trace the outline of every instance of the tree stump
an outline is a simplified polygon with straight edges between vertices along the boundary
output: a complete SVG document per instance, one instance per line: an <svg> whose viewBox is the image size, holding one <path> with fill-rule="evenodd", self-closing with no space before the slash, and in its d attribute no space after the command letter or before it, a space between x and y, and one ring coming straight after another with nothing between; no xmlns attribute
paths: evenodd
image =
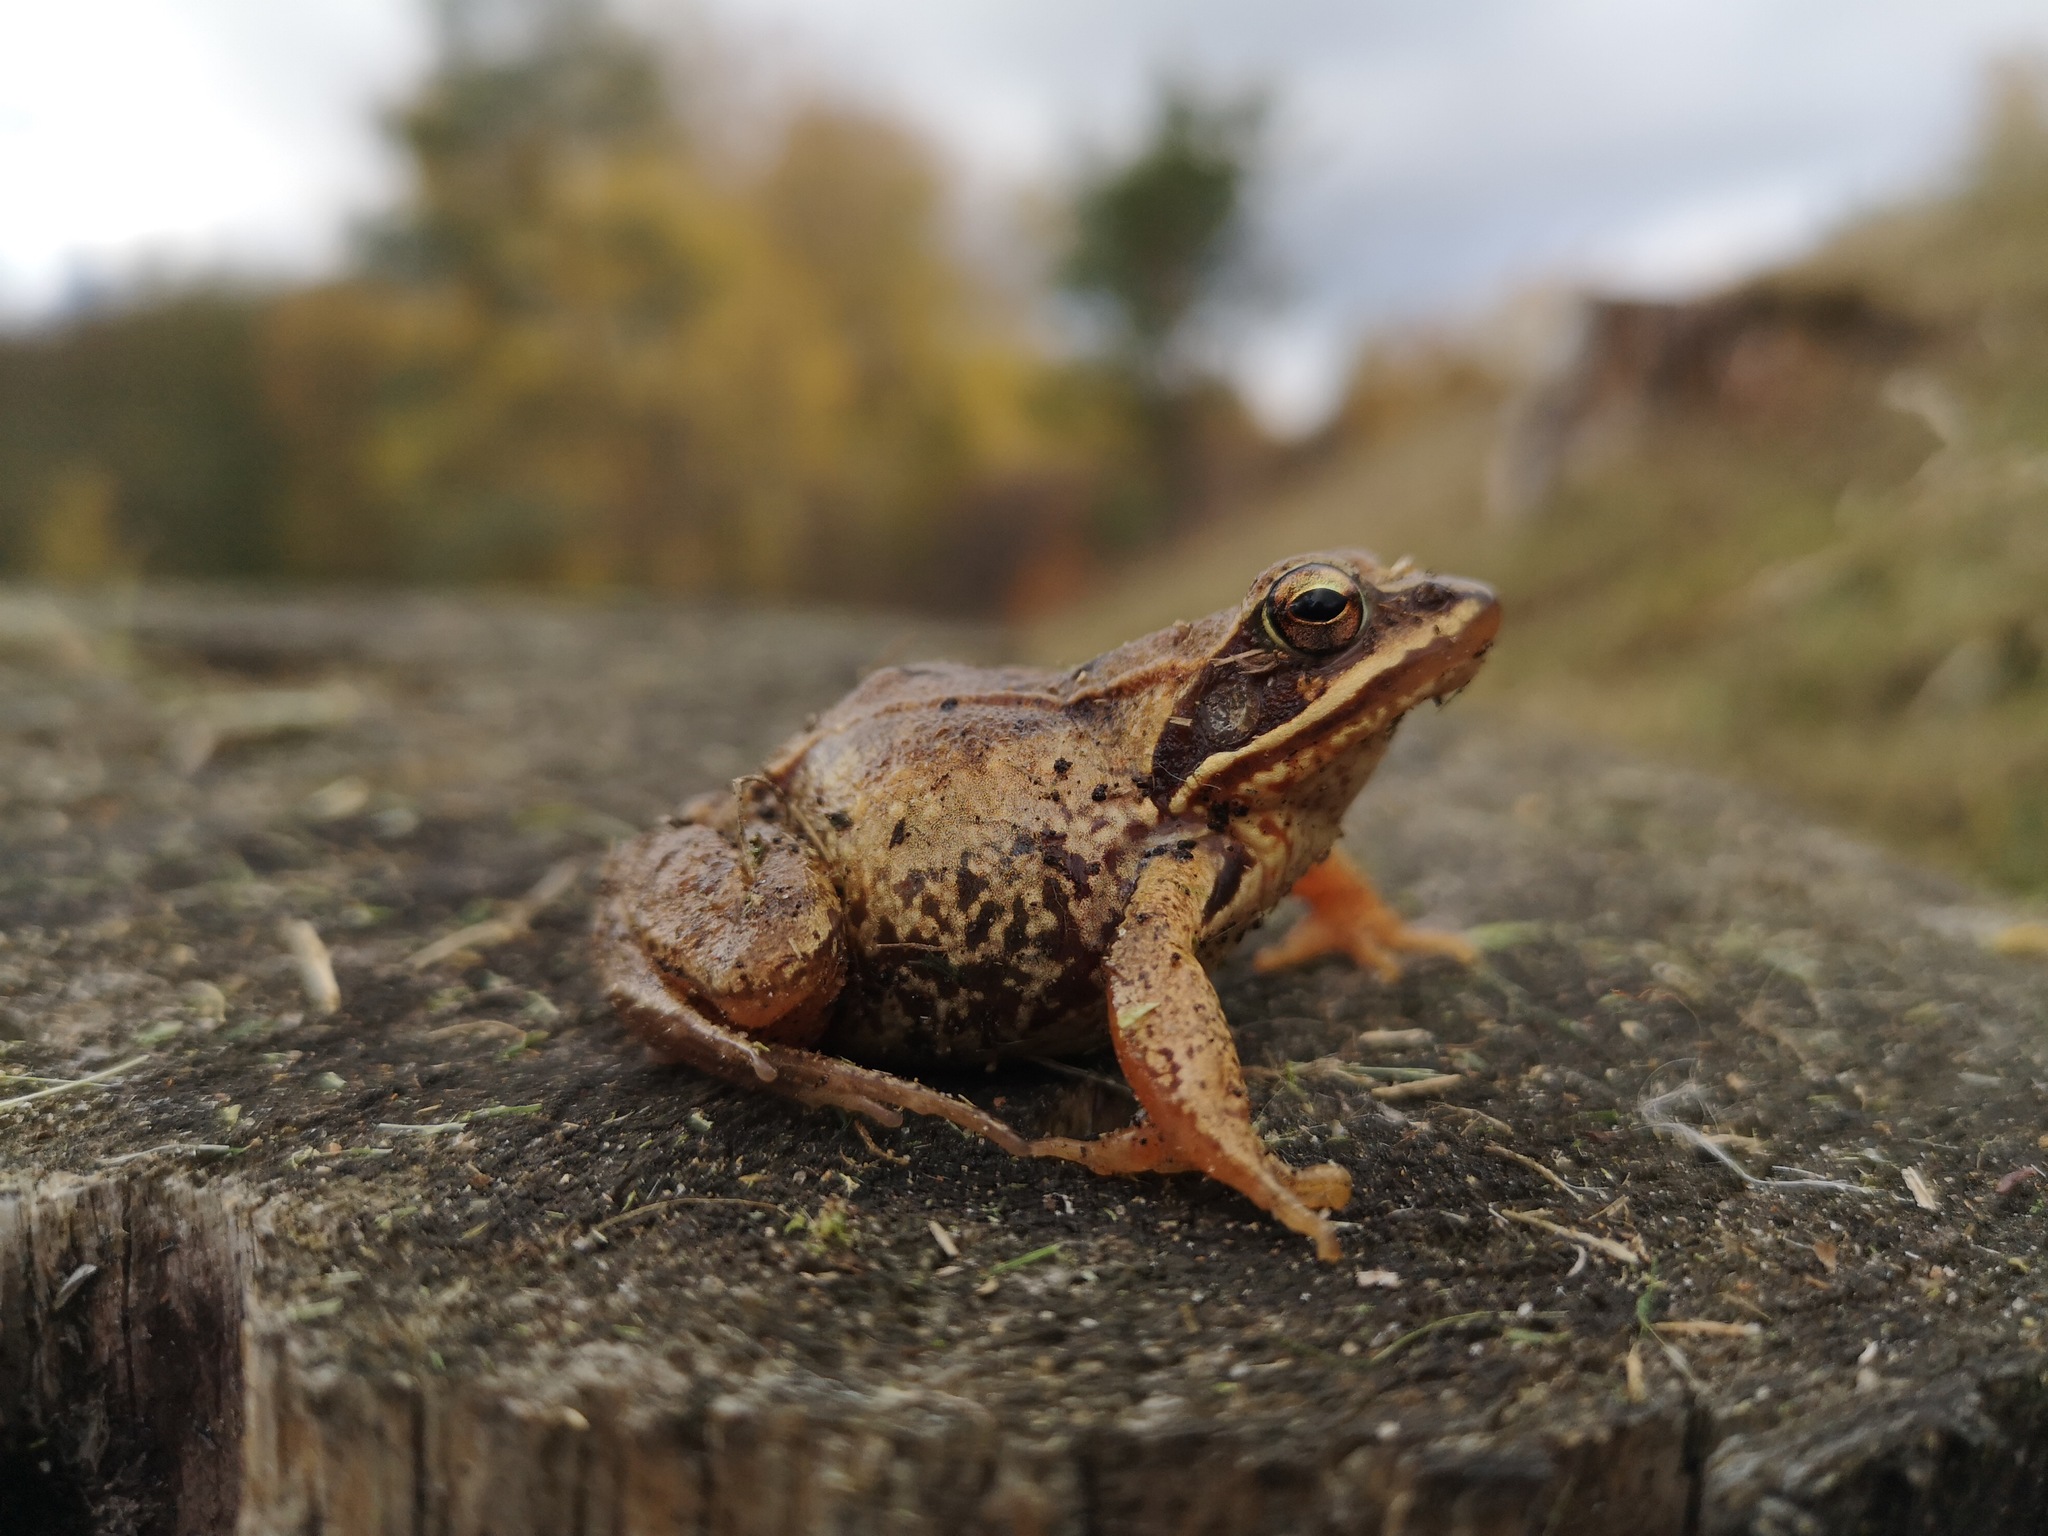
<svg viewBox="0 0 2048 1536"><path fill-rule="evenodd" d="M1354 849L1412 914L1474 932L1485 966L1421 965L1391 988L1335 963L1266 979L1234 960L1219 975L1270 1141L1292 1160L1345 1162L1358 1186L1336 1268L1227 1190L1192 1178L1101 1180L1064 1165L1017 1162L936 1122L880 1131L649 1063L597 997L583 939L595 861L608 841L743 768L872 663L914 653L987 651L988 637L837 616L414 598L265 601L166 590L121 604L0 597L0 1157L0 1530L424 1536L820 1532L1497 1533L2034 1531L2048 1500L2040 1152L2048 969L1981 942L2014 918L1953 881L1905 867L1746 792L1464 705L1407 736L1355 813ZM1131 1113L1108 1063L943 1080L1032 1128L1104 1129Z"/></svg>

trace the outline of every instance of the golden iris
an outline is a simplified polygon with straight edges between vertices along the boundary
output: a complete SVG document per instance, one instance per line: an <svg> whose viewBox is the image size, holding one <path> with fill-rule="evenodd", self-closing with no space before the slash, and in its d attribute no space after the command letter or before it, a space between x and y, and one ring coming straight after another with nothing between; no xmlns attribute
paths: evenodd
<svg viewBox="0 0 2048 1536"><path fill-rule="evenodd" d="M1326 654L1345 648L1358 637L1366 617L1366 601L1357 580L1339 567L1318 563L1299 567L1282 575L1273 585L1266 602L1266 625L1275 638L1291 648L1312 654Z"/></svg>

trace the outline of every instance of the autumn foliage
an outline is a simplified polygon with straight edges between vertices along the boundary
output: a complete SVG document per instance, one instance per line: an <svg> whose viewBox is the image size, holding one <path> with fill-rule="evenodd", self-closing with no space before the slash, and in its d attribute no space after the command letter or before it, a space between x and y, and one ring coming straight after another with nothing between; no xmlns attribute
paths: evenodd
<svg viewBox="0 0 2048 1536"><path fill-rule="evenodd" d="M1066 600L1108 559L1169 534L1238 481L1268 447L1232 391L1196 369L1160 365L1228 253L1244 179L1188 94L1163 99L1156 143L1127 166L1105 164L1077 194L1066 288L1127 325L1094 347L1055 347L1028 278L1000 288L961 256L939 161L918 137L873 113L819 100L721 122L698 88L720 61L673 58L587 0L448 0L443 12L479 21L470 43L450 32L441 65L390 124L411 169L407 193L368 234L345 274L312 288L158 294L0 347L0 568L69 581L135 572L362 581L484 581L753 597L821 596L984 615L1038 611ZM1038 256L1047 276L1060 268L1056 236ZM1171 304L1146 306L1163 272Z"/></svg>
<svg viewBox="0 0 2048 1536"><path fill-rule="evenodd" d="M263 348L267 401L289 448L282 558L292 572L384 578L513 578L587 587L637 583L673 591L809 592L903 600L930 579L946 525L998 481L1058 470L1060 447L1032 403L1046 368L944 243L937 176L922 146L891 124L819 106L796 115L763 165L734 167L696 149L648 55L608 31L592 30L521 59L446 69L402 120L418 188L363 275L282 300L270 314Z"/></svg>

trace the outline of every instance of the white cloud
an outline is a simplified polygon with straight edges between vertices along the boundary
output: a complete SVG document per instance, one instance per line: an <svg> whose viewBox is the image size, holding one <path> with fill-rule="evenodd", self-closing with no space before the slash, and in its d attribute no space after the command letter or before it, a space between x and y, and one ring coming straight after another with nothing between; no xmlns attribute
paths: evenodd
<svg viewBox="0 0 2048 1536"><path fill-rule="evenodd" d="M345 219L388 187L391 171L367 117L370 101L418 64L419 28L406 0L293 0L288 6L245 0L71 0L61 4L0 0L0 307L18 313L61 305L78 282L110 280L144 265L306 268L331 256Z"/></svg>
<svg viewBox="0 0 2048 1536"><path fill-rule="evenodd" d="M2048 45L2048 9L2037 0L1181 0L620 0L687 28L689 15L777 54L770 75L824 78L919 121L983 188L1056 181L1084 145L1130 140L1160 69L1275 88L1274 175L1267 197L1270 262L1290 280L1293 301L1240 335L1235 366L1275 418L1301 420L1327 395L1356 336L1391 321L1480 304L1519 280L1589 276L1661 293L1715 281L1795 247L1847 211L1926 179L1959 145L1984 58L2014 44ZM308 270L333 257L349 216L387 194L395 176L370 115L418 71L427 49L424 0L0 0L0 307L48 308L78 271L117 271L143 258Z"/></svg>

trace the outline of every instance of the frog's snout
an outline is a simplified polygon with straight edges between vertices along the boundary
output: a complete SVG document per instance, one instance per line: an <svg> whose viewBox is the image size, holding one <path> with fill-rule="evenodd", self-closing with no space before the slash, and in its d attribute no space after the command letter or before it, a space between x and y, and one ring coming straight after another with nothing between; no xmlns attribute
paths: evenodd
<svg viewBox="0 0 2048 1536"><path fill-rule="evenodd" d="M1450 626L1439 630L1439 634L1456 634L1463 648L1475 649L1489 645L1499 630L1502 609L1496 592L1485 584L1460 577L1428 575L1419 578L1401 594L1410 610L1420 616L1450 616Z"/></svg>

